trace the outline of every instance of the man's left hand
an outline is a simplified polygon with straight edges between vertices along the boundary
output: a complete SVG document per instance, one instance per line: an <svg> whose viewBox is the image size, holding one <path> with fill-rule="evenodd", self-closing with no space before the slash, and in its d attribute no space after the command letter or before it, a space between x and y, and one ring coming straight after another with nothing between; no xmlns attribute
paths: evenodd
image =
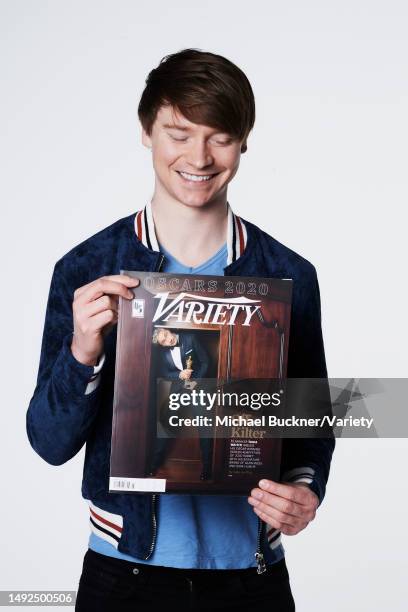
<svg viewBox="0 0 408 612"><path fill-rule="evenodd" d="M305 528L315 517L316 511L319 504L319 500L316 494L310 489L306 483L279 483L269 480L264 479L259 482L259 488L254 488L251 492L248 502L253 506L254 511L261 519L286 535L295 535Z"/></svg>

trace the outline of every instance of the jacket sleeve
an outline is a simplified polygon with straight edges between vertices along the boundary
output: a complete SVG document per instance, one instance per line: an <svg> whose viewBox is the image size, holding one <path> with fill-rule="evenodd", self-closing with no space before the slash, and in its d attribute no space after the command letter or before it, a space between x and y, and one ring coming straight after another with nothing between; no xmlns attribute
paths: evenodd
<svg viewBox="0 0 408 612"><path fill-rule="evenodd" d="M288 368L288 378L317 378L323 380L329 404L330 398L321 325L321 311L319 287L315 268L309 263L309 267L298 283L297 290L294 294L289 345ZM335 438L331 436L324 438L284 438L282 446L281 480L287 482L306 482L318 496L320 505L324 498L329 474L332 455L335 445Z"/></svg>
<svg viewBox="0 0 408 612"><path fill-rule="evenodd" d="M73 290L69 289L63 270L63 264L61 259L54 268L47 304L36 387L30 401L26 417L27 434L32 447L44 460L53 465L61 465L74 456L81 448L85 442L97 412L100 387L97 383L98 373L103 361L96 368L82 364L75 359L70 348L73 332L73 319L72 312Z"/></svg>

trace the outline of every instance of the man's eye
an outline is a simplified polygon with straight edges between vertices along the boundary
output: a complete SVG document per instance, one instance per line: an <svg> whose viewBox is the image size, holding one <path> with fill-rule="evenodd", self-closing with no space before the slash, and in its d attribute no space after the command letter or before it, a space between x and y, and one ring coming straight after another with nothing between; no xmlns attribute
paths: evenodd
<svg viewBox="0 0 408 612"><path fill-rule="evenodd" d="M187 137L177 137L171 134L170 133L170 138L171 136L172 140L179 142L183 142L187 140Z"/></svg>
<svg viewBox="0 0 408 612"><path fill-rule="evenodd" d="M216 144L221 145L228 145L232 143L232 139L226 139L224 140L215 140Z"/></svg>

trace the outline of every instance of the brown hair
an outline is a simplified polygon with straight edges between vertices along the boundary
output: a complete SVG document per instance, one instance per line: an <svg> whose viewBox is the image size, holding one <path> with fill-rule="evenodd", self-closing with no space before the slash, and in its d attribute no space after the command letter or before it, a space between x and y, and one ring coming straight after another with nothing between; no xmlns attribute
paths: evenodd
<svg viewBox="0 0 408 612"><path fill-rule="evenodd" d="M252 88L244 72L229 60L222 56L191 48L163 57L158 66L150 72L146 80L146 85L141 97L138 109L138 115L146 134L151 135L153 125L160 107L169 105L174 107L184 116L193 123L207 125L227 133L245 142L248 135L253 127L255 119L255 102Z"/></svg>

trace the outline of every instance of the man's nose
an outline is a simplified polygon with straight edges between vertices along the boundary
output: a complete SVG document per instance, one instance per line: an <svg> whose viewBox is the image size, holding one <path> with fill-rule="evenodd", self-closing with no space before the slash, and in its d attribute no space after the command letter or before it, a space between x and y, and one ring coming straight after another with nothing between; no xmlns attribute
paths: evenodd
<svg viewBox="0 0 408 612"><path fill-rule="evenodd" d="M197 140L194 142L192 142L190 147L187 153L187 161L190 166L197 170L208 166L213 164L213 157L209 145L205 141L201 140Z"/></svg>

